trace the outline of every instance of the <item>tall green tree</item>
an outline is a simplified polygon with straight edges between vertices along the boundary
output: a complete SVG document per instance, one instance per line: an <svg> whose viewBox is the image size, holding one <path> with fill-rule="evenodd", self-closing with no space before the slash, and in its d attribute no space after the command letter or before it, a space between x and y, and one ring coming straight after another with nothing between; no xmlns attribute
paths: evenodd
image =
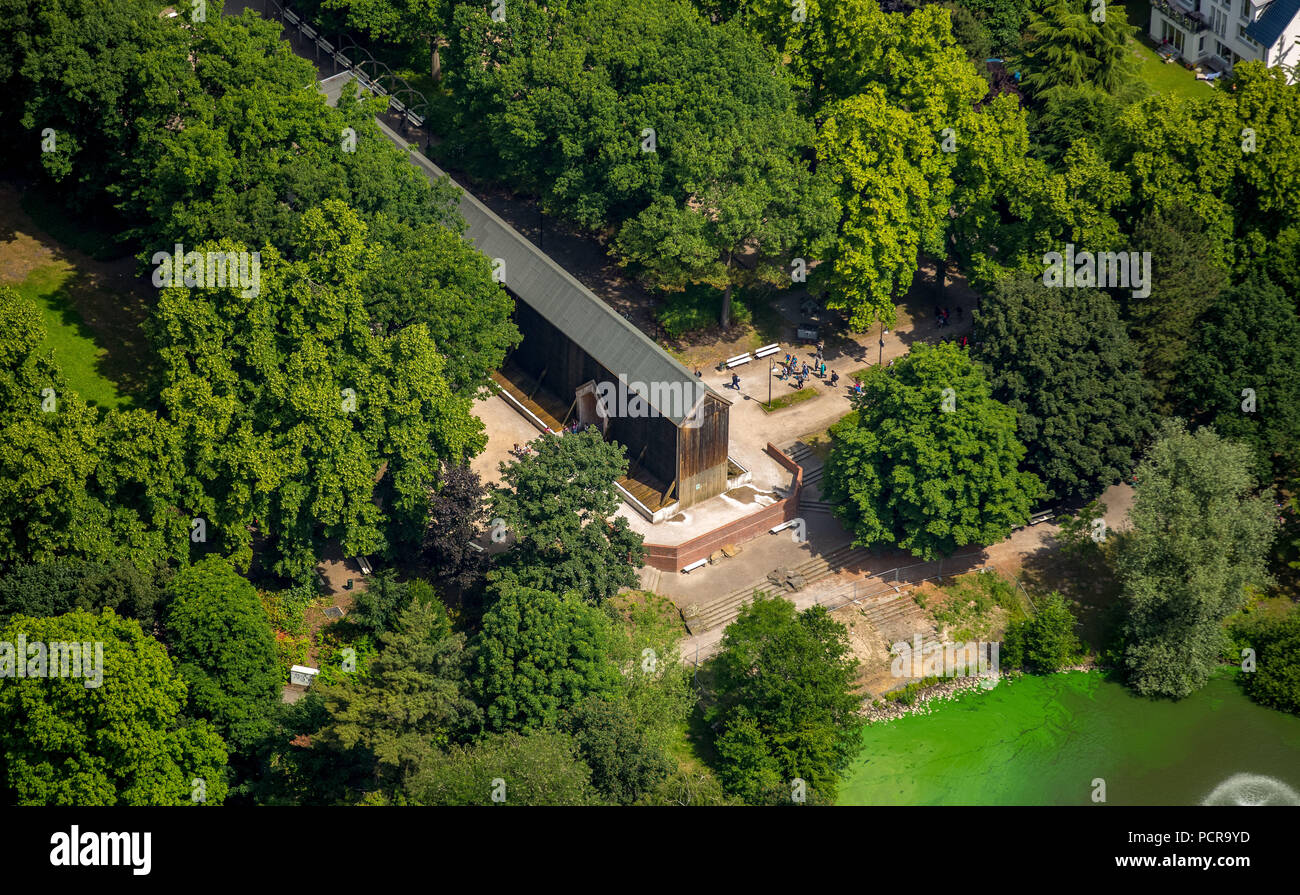
<svg viewBox="0 0 1300 895"><path fill-rule="evenodd" d="M607 800L623 805L655 798L680 769L673 757L680 734L697 702L690 675L678 650L682 634L680 614L669 601L641 591L619 598L614 633L608 652L610 660L620 671L618 689L612 694L590 697L578 706L563 723L577 739L583 758L592 769L593 784Z"/></svg>
<svg viewBox="0 0 1300 895"><path fill-rule="evenodd" d="M935 256L944 252L944 237L953 188L950 175L954 157L941 151L940 139L926 129L916 115L890 105L882 90L871 89L831 107L819 137L817 157L838 185L842 221L829 270L820 286L830 291L828 306L848 310L853 328L864 329L877 319L892 327L895 319L895 304L910 287L922 251Z"/></svg>
<svg viewBox="0 0 1300 895"><path fill-rule="evenodd" d="M217 731L205 721L184 722L187 687L164 648L133 620L121 619L108 610L99 616L79 611L44 619L15 616L0 631L0 639L9 649L0 651L0 764L7 803L24 805L109 806L199 805L220 805L226 797L226 747ZM45 645L52 643L103 645L88 668L83 660L81 677L54 676ZM29 645L28 656L15 657L13 646L21 636ZM28 677L15 678L15 661L25 662Z"/></svg>
<svg viewBox="0 0 1300 895"><path fill-rule="evenodd" d="M563 711L575 708L587 697L614 693L618 683L618 671L608 656L613 636L611 622L603 610L591 605L575 592L562 595L525 587L501 586L483 618L482 627L473 644L475 694L484 711L485 726L491 731L525 730L556 726Z"/></svg>
<svg viewBox="0 0 1300 895"><path fill-rule="evenodd" d="M530 456L502 465L502 486L488 496L493 516L503 520L506 529L516 541L489 578L558 593L575 591L591 602L599 602L613 597L620 588L634 586L643 554L642 537L631 530L625 518L613 516L622 501L613 483L626 473L628 462L620 445L605 441L594 426L581 433L562 436L546 434L532 444L538 449Z"/></svg>
<svg viewBox="0 0 1300 895"><path fill-rule="evenodd" d="M197 716L211 721L235 753L246 753L269 729L268 717L279 698L283 680L270 621L253 585L220 557L210 556L180 571L166 588L165 636L180 674L187 682L191 707Z"/></svg>
<svg viewBox="0 0 1300 895"><path fill-rule="evenodd" d="M1130 37L1135 30L1128 22L1124 7L1119 4L1095 4L1082 0L1057 0L1039 12L1032 12L1024 44L1025 85L1039 97L1046 97L1054 90L1092 84L1110 93L1117 93L1129 84L1136 67L1129 48Z"/></svg>
<svg viewBox="0 0 1300 895"><path fill-rule="evenodd" d="M1213 236L1187 206L1176 206L1165 212L1152 212L1139 222L1134 234L1134 244L1151 253L1151 288L1148 297L1125 297L1132 330L1147 377L1152 382L1157 408L1170 409L1176 397L1175 383L1185 362L1197 319L1209 310L1226 281L1225 271L1214 260Z"/></svg>
<svg viewBox="0 0 1300 895"><path fill-rule="evenodd" d="M567 724L578 746L583 759L592 770L592 785L614 804L631 805L649 792L677 766L652 738L648 731L637 722L626 703L602 698L590 698L579 704L572 713Z"/></svg>
<svg viewBox="0 0 1300 895"><path fill-rule="evenodd" d="M825 495L860 545L894 544L927 559L950 554L964 545L996 543L1028 519L1033 505L1046 493L1037 476L1018 468L1027 451L1017 438L1015 411L993 398L983 373L964 350L948 342L938 346L919 345L891 368L875 368L865 381L863 396L855 400L855 412L834 428L832 448L826 463Z"/></svg>
<svg viewBox="0 0 1300 895"><path fill-rule="evenodd" d="M1018 435L1028 448L1024 466L1043 481L1050 496L1061 499L1090 498L1127 475L1136 463L1136 453L1152 429L1148 389L1134 348L1110 298L1097 290L1051 288L1034 279L1019 277L1000 281L992 292L984 296L975 314L975 356L985 367L994 398L1009 405L1016 413Z"/></svg>
<svg viewBox="0 0 1300 895"><path fill-rule="evenodd" d="M819 801L834 802L839 777L860 750L861 699L853 692L858 663L849 649L847 630L819 606L800 612L788 600L759 598L745 607L725 632L720 653L710 661L715 701L706 715L717 731L716 746L720 759L719 776L728 790L755 804L790 800L794 779L801 778Z"/></svg>
<svg viewBox="0 0 1300 895"><path fill-rule="evenodd" d="M1248 588L1267 584L1266 560L1276 524L1269 491L1257 496L1251 470L1254 461L1248 446L1224 439L1207 427L1190 434L1181 422L1168 422L1139 467L1134 502L1129 514L1133 526L1120 545L1117 562L1124 593L1123 658L1130 685L1142 695L1182 698L1202 687L1225 649L1224 620L1244 605Z"/></svg>
<svg viewBox="0 0 1300 895"><path fill-rule="evenodd" d="M1292 481L1296 473L1297 455L1300 451L1300 322L1295 315L1293 299L1257 271L1242 283L1224 290L1196 326L1175 385L1179 410L1202 422L1211 423L1222 436L1250 445L1254 452L1253 474L1259 482Z"/></svg>
<svg viewBox="0 0 1300 895"><path fill-rule="evenodd" d="M321 692L330 720L312 737L319 747L341 755L352 751L363 768L369 771L368 778L357 783L395 798L405 778L441 749L476 724L479 711L467 693L465 635L452 632L444 608L438 603L414 600L402 613L394 630L380 635L381 648L365 677L322 686Z"/></svg>

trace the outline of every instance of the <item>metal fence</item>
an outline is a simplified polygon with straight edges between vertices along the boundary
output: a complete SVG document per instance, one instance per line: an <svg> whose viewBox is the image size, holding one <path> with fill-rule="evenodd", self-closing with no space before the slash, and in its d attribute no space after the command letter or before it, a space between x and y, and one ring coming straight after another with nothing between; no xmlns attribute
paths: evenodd
<svg viewBox="0 0 1300 895"><path fill-rule="evenodd" d="M337 37L333 42L326 39L319 30L291 8L274 0L262 0L262 11L265 16L274 18L282 23L292 43L297 39L308 43L314 48L317 65L322 62L322 52L332 66L332 75L350 71L361 86L375 95L387 98L389 112L406 126L423 129L431 109L428 99L387 65L346 35Z"/></svg>

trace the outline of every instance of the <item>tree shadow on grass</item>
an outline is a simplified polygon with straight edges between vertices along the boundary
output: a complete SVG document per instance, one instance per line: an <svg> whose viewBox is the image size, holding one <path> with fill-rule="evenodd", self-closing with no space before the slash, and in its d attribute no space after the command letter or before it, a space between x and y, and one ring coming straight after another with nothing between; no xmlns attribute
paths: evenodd
<svg viewBox="0 0 1300 895"><path fill-rule="evenodd" d="M94 372L112 383L123 398L122 409L141 406L148 396L151 379L156 372L157 359L142 329L149 310L141 297L106 289L96 277L73 267L73 273L56 290L45 297L46 304L59 315L62 322L102 349L92 364ZM92 396L84 396L89 403L98 403Z"/></svg>
<svg viewBox="0 0 1300 895"><path fill-rule="evenodd" d="M136 262L106 229L60 208L52 197L25 184L0 184L0 253L11 250L26 254L18 259L12 273L22 280L10 283L59 317L59 322L78 338L96 345L95 355L80 372L67 353L80 351L79 345L64 345L60 360L74 385L92 375L107 380L121 397L121 407L142 406L159 363L143 330L152 308L155 295L137 274ZM90 392L81 396L89 403L103 407L107 394ZM52 347L58 348L58 333L51 334Z"/></svg>

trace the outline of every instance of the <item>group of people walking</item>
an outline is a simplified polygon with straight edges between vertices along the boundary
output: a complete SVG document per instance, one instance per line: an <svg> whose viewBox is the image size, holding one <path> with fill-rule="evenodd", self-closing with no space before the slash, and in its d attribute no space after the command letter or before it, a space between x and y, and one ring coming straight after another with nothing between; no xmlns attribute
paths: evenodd
<svg viewBox="0 0 1300 895"><path fill-rule="evenodd" d="M827 368L824 358L824 342L819 341L811 365L805 361L801 361L797 354L786 354L783 361L777 366L778 372L778 377L784 381L793 379L796 389L802 389L811 375L826 380L827 376ZM828 382L833 388L838 382L838 374L832 370Z"/></svg>

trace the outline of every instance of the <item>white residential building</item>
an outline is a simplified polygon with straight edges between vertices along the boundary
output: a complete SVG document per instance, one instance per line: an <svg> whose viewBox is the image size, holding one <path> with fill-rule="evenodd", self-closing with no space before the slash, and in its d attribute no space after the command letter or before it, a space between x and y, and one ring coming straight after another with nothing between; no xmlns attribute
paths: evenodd
<svg viewBox="0 0 1300 895"><path fill-rule="evenodd" d="M1151 37L1184 60L1214 71L1227 72L1240 60L1261 60L1269 67L1281 66L1287 71L1289 80L1295 83L1300 62L1300 0L1151 0L1152 13L1149 32Z"/></svg>

